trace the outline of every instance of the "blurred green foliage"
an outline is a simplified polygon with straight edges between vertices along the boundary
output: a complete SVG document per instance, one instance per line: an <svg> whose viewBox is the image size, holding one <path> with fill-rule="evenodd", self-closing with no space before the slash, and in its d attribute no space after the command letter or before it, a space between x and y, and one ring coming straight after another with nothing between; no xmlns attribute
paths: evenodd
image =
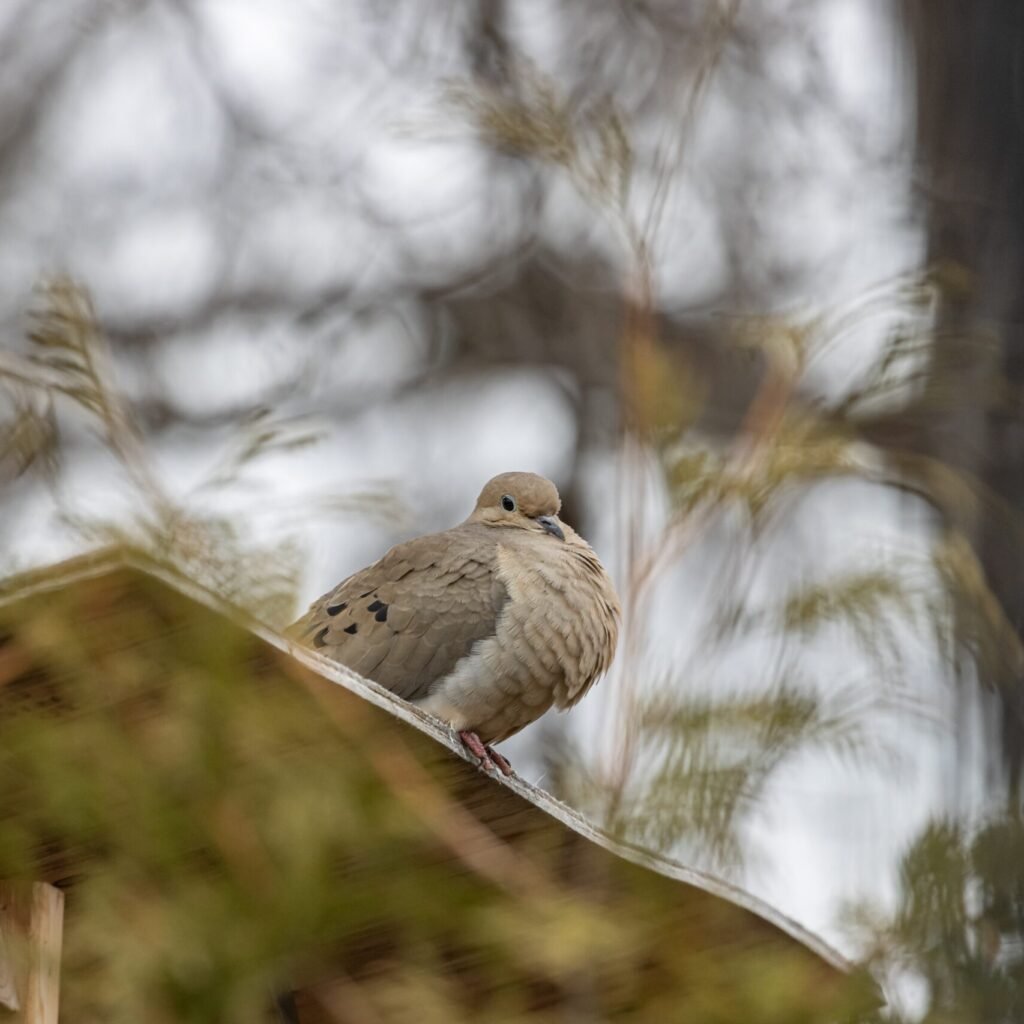
<svg viewBox="0 0 1024 1024"><path fill-rule="evenodd" d="M897 987L909 984L924 992L923 1016L913 1008L888 1018L900 1021L922 1019L929 1024L1011 1024L1024 1018L1024 821L1012 811L971 828L952 820L936 821L927 826L904 856L901 867L901 902L892 919L862 907L851 910L851 926L860 933L866 949L866 963Z"/></svg>
<svg viewBox="0 0 1024 1024"><path fill-rule="evenodd" d="M513 797L438 746L263 644L252 633L141 573L116 571L45 590L0 606L4 644L0 685L0 876L48 877L69 884L62 1012L69 1021L269 1021L272 993L302 987L305 1020L370 1021L564 1020L569 1011L615 1020L820 1021L841 1019L866 992L858 981L846 992L839 974L768 927L755 928L730 904L691 891L616 857L593 862L582 841L566 848L556 825L524 835ZM488 786L495 831L475 824L458 800Z"/></svg>
<svg viewBox="0 0 1024 1024"><path fill-rule="evenodd" d="M36 469L50 487L63 521L92 546L113 545L140 549L264 620L282 626L294 612L301 552L290 536L276 537L270 546L254 541L242 517L217 510L213 498L245 483L245 474L265 456L301 450L319 441L322 433L306 420L282 418L261 407L237 424L220 455L203 478L182 496L172 496L153 469L142 431L118 387L116 368L87 291L69 278L57 278L40 287L24 358L8 353L0 360L0 393L10 395L13 415L0 424L0 479ZM79 510L61 490L58 471L63 454L60 423L78 417L98 438L129 501L130 514L118 517ZM396 516L395 501L382 492L336 496L311 496L303 505L303 514Z"/></svg>

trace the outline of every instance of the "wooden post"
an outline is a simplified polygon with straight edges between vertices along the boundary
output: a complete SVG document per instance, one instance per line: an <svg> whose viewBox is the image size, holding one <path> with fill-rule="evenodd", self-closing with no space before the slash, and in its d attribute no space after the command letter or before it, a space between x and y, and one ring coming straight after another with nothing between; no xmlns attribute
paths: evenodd
<svg viewBox="0 0 1024 1024"><path fill-rule="evenodd" d="M64 894L52 885L23 881L0 881L0 1024L57 1024L59 1001L59 979L64 901Z"/></svg>

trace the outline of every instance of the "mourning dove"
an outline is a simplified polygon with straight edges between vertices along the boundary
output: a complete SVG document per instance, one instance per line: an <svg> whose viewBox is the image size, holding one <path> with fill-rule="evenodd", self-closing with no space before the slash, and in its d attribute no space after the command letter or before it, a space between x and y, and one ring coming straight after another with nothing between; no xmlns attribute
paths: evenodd
<svg viewBox="0 0 1024 1024"><path fill-rule="evenodd" d="M560 498L553 483L533 473L499 474L485 485L468 520L444 532L423 536L398 545L318 599L288 631L289 635L444 720L486 769L496 763L506 775L512 773L507 761L489 747L516 733L554 705L563 710L574 705L609 666L616 647L620 607L608 575L590 546L570 527L559 520Z"/></svg>

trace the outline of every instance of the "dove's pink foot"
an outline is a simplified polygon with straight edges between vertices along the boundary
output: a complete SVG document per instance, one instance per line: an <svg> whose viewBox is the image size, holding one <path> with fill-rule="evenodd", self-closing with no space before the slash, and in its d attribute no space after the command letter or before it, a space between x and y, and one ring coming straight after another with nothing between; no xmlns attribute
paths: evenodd
<svg viewBox="0 0 1024 1024"><path fill-rule="evenodd" d="M509 777L513 776L514 772L510 763L503 755L499 753L492 747L487 745L484 750L489 754L491 759L497 766L504 776Z"/></svg>
<svg viewBox="0 0 1024 1024"><path fill-rule="evenodd" d="M514 774L509 761L492 748L484 744L476 733L471 731L458 731L458 737L464 745L478 760L482 768L489 771L494 769L495 765L507 778Z"/></svg>

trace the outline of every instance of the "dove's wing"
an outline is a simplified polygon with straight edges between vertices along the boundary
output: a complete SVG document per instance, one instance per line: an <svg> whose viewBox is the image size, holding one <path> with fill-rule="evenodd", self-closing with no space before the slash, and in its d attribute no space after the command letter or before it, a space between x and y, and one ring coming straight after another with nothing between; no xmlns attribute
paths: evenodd
<svg viewBox="0 0 1024 1024"><path fill-rule="evenodd" d="M374 564L352 576L318 600L288 631L289 635L410 701L426 696L433 683L447 675L476 644L495 635L499 615L509 596L497 577L495 531L468 522L443 533L424 536L396 546Z"/></svg>

